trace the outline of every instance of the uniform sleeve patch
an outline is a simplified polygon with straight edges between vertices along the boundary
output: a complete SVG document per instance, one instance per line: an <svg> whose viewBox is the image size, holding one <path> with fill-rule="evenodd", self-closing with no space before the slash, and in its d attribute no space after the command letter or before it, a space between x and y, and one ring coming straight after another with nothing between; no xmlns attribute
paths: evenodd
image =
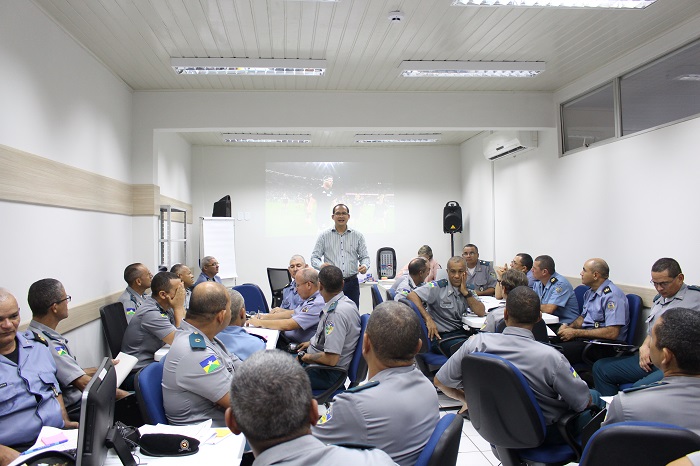
<svg viewBox="0 0 700 466"><path fill-rule="evenodd" d="M307 313L308 311L308 307L303 307L301 310L302 313Z"/></svg>
<svg viewBox="0 0 700 466"><path fill-rule="evenodd" d="M326 412L319 420L317 424L322 425L326 423L332 419L332 407L329 407Z"/></svg>
<svg viewBox="0 0 700 466"><path fill-rule="evenodd" d="M613 310L617 307L616 306L615 302L611 301L607 303L607 309L612 311Z"/></svg>
<svg viewBox="0 0 700 466"><path fill-rule="evenodd" d="M564 289L560 286L559 286L555 288L555 292L557 293L561 293L563 290Z"/></svg>
<svg viewBox="0 0 700 466"><path fill-rule="evenodd" d="M331 321L330 321L326 323L325 328L325 333L326 335L330 335L333 332L334 328L334 323Z"/></svg>
<svg viewBox="0 0 700 466"><path fill-rule="evenodd" d="M214 371L220 367L221 363L215 355L212 355L200 362L200 365L203 369L205 373L210 373Z"/></svg>
<svg viewBox="0 0 700 466"><path fill-rule="evenodd" d="M579 378L579 376L573 367L570 367L570 371L571 371L573 377L575 378Z"/></svg>
<svg viewBox="0 0 700 466"><path fill-rule="evenodd" d="M56 351L59 356L66 356L68 355L68 351L67 353L65 346L57 345L55 348Z"/></svg>

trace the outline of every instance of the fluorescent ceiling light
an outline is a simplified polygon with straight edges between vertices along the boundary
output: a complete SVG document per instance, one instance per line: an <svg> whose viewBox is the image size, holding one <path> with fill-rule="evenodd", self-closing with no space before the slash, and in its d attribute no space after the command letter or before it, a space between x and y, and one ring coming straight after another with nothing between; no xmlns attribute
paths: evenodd
<svg viewBox="0 0 700 466"><path fill-rule="evenodd" d="M673 79L680 81L700 81L700 74L683 74L685 75L680 75Z"/></svg>
<svg viewBox="0 0 700 466"><path fill-rule="evenodd" d="M402 71L401 75L405 77L533 77L545 70L545 62L499 62L477 61L403 61L400 67Z"/></svg>
<svg viewBox="0 0 700 466"><path fill-rule="evenodd" d="M435 143L441 140L441 133L434 133L432 134L356 134L354 140L357 143Z"/></svg>
<svg viewBox="0 0 700 466"><path fill-rule="evenodd" d="M658 0L454 0L452 5L463 6L508 6L531 7L545 7L564 8L568 7L577 8L599 8L622 9L642 9L652 4Z"/></svg>
<svg viewBox="0 0 700 466"><path fill-rule="evenodd" d="M223 133L222 136L225 142L234 143L298 143L302 144L311 142L311 138L309 134L277 134L255 133Z"/></svg>
<svg viewBox="0 0 700 466"><path fill-rule="evenodd" d="M171 66L177 74L240 75L273 76L321 76L325 73L326 60L273 59L224 58L171 58Z"/></svg>

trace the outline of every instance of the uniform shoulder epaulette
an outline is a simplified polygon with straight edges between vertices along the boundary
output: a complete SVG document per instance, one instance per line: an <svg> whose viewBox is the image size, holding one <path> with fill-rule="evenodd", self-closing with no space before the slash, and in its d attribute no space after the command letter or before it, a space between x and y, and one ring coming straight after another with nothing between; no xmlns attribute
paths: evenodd
<svg viewBox="0 0 700 466"><path fill-rule="evenodd" d="M551 277L549 281L549 282L553 284L557 282L559 280L555 277Z"/></svg>
<svg viewBox="0 0 700 466"><path fill-rule="evenodd" d="M328 311L329 312L334 311L336 309L338 302L339 301L335 301L329 306Z"/></svg>
<svg viewBox="0 0 700 466"><path fill-rule="evenodd" d="M658 294L655 296L654 297L652 301L655 303L662 297L660 296L662 295Z"/></svg>
<svg viewBox="0 0 700 466"><path fill-rule="evenodd" d="M447 286L449 282L447 279L441 279L436 281L438 287L443 288L447 287Z"/></svg>
<svg viewBox="0 0 700 466"><path fill-rule="evenodd" d="M611 286L606 286L603 290L603 294L610 294L612 291L610 287Z"/></svg>
<svg viewBox="0 0 700 466"><path fill-rule="evenodd" d="M646 389L660 386L668 384L668 382L660 381L659 381L645 385L640 386L638 387L634 387L626 389L623 390L623 393L629 393Z"/></svg>
<svg viewBox="0 0 700 466"><path fill-rule="evenodd" d="M48 341L40 334L34 331L31 331L32 336L32 340L36 341L43 344L48 347L49 345Z"/></svg>
<svg viewBox="0 0 700 466"><path fill-rule="evenodd" d="M346 390L345 394L346 393L355 393L377 386L380 382L376 381L372 381L362 385Z"/></svg>
<svg viewBox="0 0 700 466"><path fill-rule="evenodd" d="M197 332L190 333L189 339L190 347L194 350L202 350L206 349L206 343L204 338L201 334Z"/></svg>
<svg viewBox="0 0 700 466"><path fill-rule="evenodd" d="M690 289L696 291L700 291L700 286L694 285L688 285L688 289Z"/></svg>
<svg viewBox="0 0 700 466"><path fill-rule="evenodd" d="M492 264L488 261L480 260L477 262L481 265L489 266Z"/></svg>

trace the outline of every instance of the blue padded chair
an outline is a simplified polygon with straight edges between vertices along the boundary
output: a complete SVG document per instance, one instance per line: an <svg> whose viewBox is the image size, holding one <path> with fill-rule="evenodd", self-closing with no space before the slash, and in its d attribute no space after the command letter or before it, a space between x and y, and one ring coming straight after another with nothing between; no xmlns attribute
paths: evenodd
<svg viewBox="0 0 700 466"><path fill-rule="evenodd" d="M169 424L165 412L163 404L162 386L163 366L162 362L154 362L139 370L136 374L134 382L135 391L140 410L145 423L153 425L158 424Z"/></svg>
<svg viewBox="0 0 700 466"><path fill-rule="evenodd" d="M628 421L605 426L593 434L586 446L581 457L580 466L635 466L639 465L652 466L662 466L689 453L700 450L700 436L689 430L678 426L653 422Z"/></svg>
<svg viewBox="0 0 700 466"><path fill-rule="evenodd" d="M269 313L269 309L267 301L261 289L256 284L248 283L232 287L233 289L239 292L243 297L247 314L254 314L258 312L263 313Z"/></svg>
<svg viewBox="0 0 700 466"><path fill-rule="evenodd" d="M636 329L642 309L642 301L641 297L635 294L626 294L629 310L629 322L627 335L624 341L598 339L591 341L599 341L607 343L610 349L609 343L617 343L620 345L612 347L617 353L617 355L624 354L635 348L634 342L636 334ZM590 367L594 364L595 360L589 356L589 355L596 343L589 343L584 349L582 355L584 363Z"/></svg>
<svg viewBox="0 0 700 466"><path fill-rule="evenodd" d="M354 353L353 357L347 371L338 367L326 366L306 366L306 372L323 370L340 371L346 374L346 377L341 377L331 388L324 390L312 390L313 396L319 404L324 404L332 400L334 396L345 391L345 378L349 379L350 383L347 389L352 388L360 384L366 378L368 371L368 366L362 354L362 344L364 336L370 316L369 314L364 314L360 316L360 335Z"/></svg>
<svg viewBox="0 0 700 466"><path fill-rule="evenodd" d="M383 301L382 296L380 292L379 287L376 283L371 286L372 300L372 308L374 309L378 305L382 303Z"/></svg>
<svg viewBox="0 0 700 466"><path fill-rule="evenodd" d="M589 290L591 288L585 285L578 285L574 290L578 306L579 314L581 314L583 310L583 303L584 305L583 299L585 292Z"/></svg>
<svg viewBox="0 0 700 466"><path fill-rule="evenodd" d="M559 430L567 443L559 445L543 445L546 435L546 423L538 403L527 381L520 371L511 362L492 354L475 352L465 356L462 361L463 384L472 424L479 434L492 445L494 452L504 466L519 466L522 462L561 465L577 461L580 456L581 448L570 432L571 421L577 417L577 413L567 413L558 422Z"/></svg>
<svg viewBox="0 0 700 466"><path fill-rule="evenodd" d="M453 413L449 413L442 417L436 426L431 436L416 462L414 466L455 466L457 460L463 423L463 418Z"/></svg>

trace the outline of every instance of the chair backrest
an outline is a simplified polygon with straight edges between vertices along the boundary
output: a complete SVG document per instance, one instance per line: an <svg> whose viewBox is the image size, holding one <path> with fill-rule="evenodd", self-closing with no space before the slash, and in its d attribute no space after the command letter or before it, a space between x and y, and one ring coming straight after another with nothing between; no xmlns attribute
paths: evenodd
<svg viewBox="0 0 700 466"><path fill-rule="evenodd" d="M626 294L629 306L629 324L627 336L626 341L627 344L633 345L636 333L636 330L642 308L642 301L641 297L635 294Z"/></svg>
<svg viewBox="0 0 700 466"><path fill-rule="evenodd" d="M534 448L540 445L545 437L545 421L537 401L527 381L520 371L510 362L498 356L491 354L476 352L465 356L462 361L462 373L466 400L469 407L471 423L480 435L491 444L510 449Z"/></svg>
<svg viewBox="0 0 700 466"><path fill-rule="evenodd" d="M163 362L154 362L146 366L136 373L134 384L137 399L142 416L146 424L168 424L163 404L162 386L163 366Z"/></svg>
<svg viewBox="0 0 700 466"><path fill-rule="evenodd" d="M99 311L104 335L108 345L112 358L115 358L121 350L122 342L124 334L128 325L123 305L120 301L100 307Z"/></svg>
<svg viewBox="0 0 700 466"><path fill-rule="evenodd" d="M396 295L396 291L397 290L389 288L391 289L387 289L386 292L387 300L392 301L393 301Z"/></svg>
<svg viewBox="0 0 700 466"><path fill-rule="evenodd" d="M250 314L254 314L258 312L265 313L269 313L269 309L267 301L261 289L255 284L248 283L232 287L233 289L239 292L243 296L245 304L246 312Z"/></svg>
<svg viewBox="0 0 700 466"><path fill-rule="evenodd" d="M415 466L453 466L456 464L461 436L463 421L462 417L453 413L449 413L442 417L436 426L424 449L417 459Z"/></svg>
<svg viewBox="0 0 700 466"><path fill-rule="evenodd" d="M373 284L371 287L372 297L372 308L374 309L377 305L382 303L383 301L381 294L379 290L379 286L377 284Z"/></svg>
<svg viewBox="0 0 700 466"><path fill-rule="evenodd" d="M395 250L390 247L382 247L377 252L377 279L384 277L391 279L395 278L397 270L397 260Z"/></svg>
<svg viewBox="0 0 700 466"><path fill-rule="evenodd" d="M367 375L368 371L368 366L362 354L362 344L364 336L370 316L369 314L364 314L360 316L360 336L352 359L348 369L348 378L350 382L349 388L353 388L363 382Z"/></svg>
<svg viewBox="0 0 700 466"><path fill-rule="evenodd" d="M542 319L536 323L532 330L533 335L535 338L535 340L544 343L549 343L549 337L547 333L547 328L545 323ZM505 319L496 326L495 333L502 333L506 326Z"/></svg>
<svg viewBox="0 0 700 466"><path fill-rule="evenodd" d="M603 427L595 433L585 447L580 462L581 466L615 465L620 466L645 465L664 465L689 453L700 450L700 436L689 430L677 426L652 422L630 422L614 423Z"/></svg>
<svg viewBox="0 0 700 466"><path fill-rule="evenodd" d="M401 298L399 301L414 310L419 319L421 326L421 337L422 345L419 354L426 353L431 350L431 343L428 332L427 327L423 318L420 312L413 302L405 298Z"/></svg>
<svg viewBox="0 0 700 466"><path fill-rule="evenodd" d="M583 303L583 298L586 291L590 289L591 288L585 285L578 285L574 290L575 295L577 300L579 312L579 314L582 313L583 307L584 301Z"/></svg>

